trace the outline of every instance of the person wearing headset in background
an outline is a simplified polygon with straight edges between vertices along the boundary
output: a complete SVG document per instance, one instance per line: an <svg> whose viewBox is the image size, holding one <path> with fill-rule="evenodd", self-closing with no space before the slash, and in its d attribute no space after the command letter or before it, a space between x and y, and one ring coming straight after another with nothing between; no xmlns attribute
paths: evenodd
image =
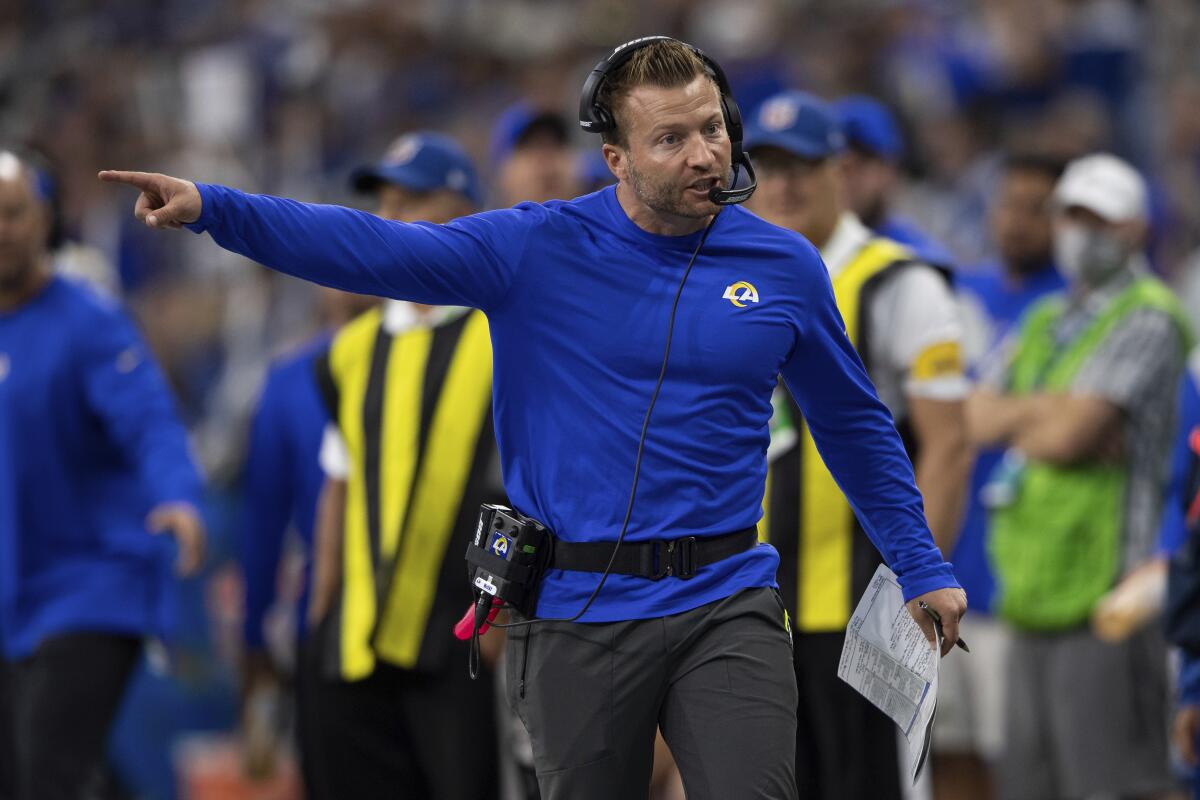
<svg viewBox="0 0 1200 800"><path fill-rule="evenodd" d="M506 488L514 506L554 532L554 555L540 584L536 622L509 629L509 698L530 729L541 793L550 800L646 796L655 731L660 724L690 798L797 797L794 766L797 695L785 612L774 585L779 559L773 547L758 544L772 390L782 372L833 471L862 515L864 526L899 576L910 611L933 643L934 624L915 604L923 600L943 617L946 648L953 645L966 598L932 540L904 448L844 330L825 268L812 245L736 206L752 193L733 173L754 179L741 148L741 119L720 66L689 45L666 37L646 37L620 46L591 73L581 97L581 125L603 135L603 151L618 185L571 201L521 205L436 225L395 223L343 208L308 205L155 174L105 171L99 177L139 188L136 215L152 227L187 227L274 268L344 288L427 303L479 307L487 314L493 343L496 427Z"/></svg>
<svg viewBox="0 0 1200 800"><path fill-rule="evenodd" d="M131 321L119 307L82 283L54 274L48 249L49 203L36 170L17 153L0 148L0 798L72 800L89 795L100 784L108 734L128 680L142 653L144 637L168 635L173 623L173 571L189 576L201 567L206 531L200 513L203 485L165 380Z"/></svg>
<svg viewBox="0 0 1200 800"><path fill-rule="evenodd" d="M391 300L348 323L316 361L315 374L330 420L320 449L325 478L317 524L318 557L312 613L324 673L317 693L316 798L444 798L448 800L482 800L496 794L496 745L491 674L473 683L463 669L468 647L446 634L470 597L464 582L457 533L472 527L480 502L503 502L491 418L491 354L486 318L463 307L438 307ZM380 219L444 223L480 208L483 194L473 163L453 140L435 133L414 133L398 138L379 162L354 171L352 187L377 198ZM458 762L465 743L474 741L472 766L465 770Z"/></svg>
<svg viewBox="0 0 1200 800"><path fill-rule="evenodd" d="M949 553L958 527L970 461L962 406L968 390L961 357L962 329L946 275L923 262L899 243L872 233L846 205L844 138L830 105L809 94L791 90L767 99L748 126L746 145L761 175L759 188L748 206L768 221L797 232L817 246L828 269L841 316L881 398L889 408L912 456L930 527L942 553ZM799 703L797 745L797 772L801 797L831 800L899 800L903 794L900 746L894 722L837 676L846 627L855 604L866 589L881 558L855 520L854 513L819 456L799 407L780 390L773 419L764 532L781 556L779 583L794 626Z"/></svg>

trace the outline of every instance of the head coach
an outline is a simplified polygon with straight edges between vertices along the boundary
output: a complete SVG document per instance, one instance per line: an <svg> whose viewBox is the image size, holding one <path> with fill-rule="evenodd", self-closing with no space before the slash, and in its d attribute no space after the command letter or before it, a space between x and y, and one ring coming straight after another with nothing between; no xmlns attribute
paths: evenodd
<svg viewBox="0 0 1200 800"><path fill-rule="evenodd" d="M813 438L875 545L899 577L911 610L923 598L945 620L947 648L955 639L966 598L933 543L903 445L847 337L824 266L812 244L737 207L753 188L753 172L741 150L741 118L719 66L693 47L666 37L646 37L618 47L590 75L581 98L581 125L604 136L603 155L619 183L591 195L471 215L445 225L394 223L345 208L307 204L154 174L105 171L99 177L141 189L134 213L149 225L206 232L220 245L281 271L336 288L430 304L472 306L487 313L494 349L494 412L505 485L514 507L545 524L555 537L555 558L542 579L536 616L552 620L511 630L508 695L530 730L541 789L546 798L645 797L656 725L662 728L692 798L794 797L795 690L787 619L774 586L779 556L754 534L762 509L772 390L781 374L811 427Z"/></svg>

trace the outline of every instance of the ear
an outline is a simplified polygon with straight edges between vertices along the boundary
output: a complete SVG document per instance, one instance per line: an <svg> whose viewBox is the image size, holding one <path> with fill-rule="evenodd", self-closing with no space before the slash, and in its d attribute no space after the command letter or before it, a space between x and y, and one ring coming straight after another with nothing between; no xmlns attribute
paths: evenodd
<svg viewBox="0 0 1200 800"><path fill-rule="evenodd" d="M627 180L627 166L628 156L626 151L622 148L616 145L606 143L602 145L602 153L606 164L610 171L619 181L624 182Z"/></svg>

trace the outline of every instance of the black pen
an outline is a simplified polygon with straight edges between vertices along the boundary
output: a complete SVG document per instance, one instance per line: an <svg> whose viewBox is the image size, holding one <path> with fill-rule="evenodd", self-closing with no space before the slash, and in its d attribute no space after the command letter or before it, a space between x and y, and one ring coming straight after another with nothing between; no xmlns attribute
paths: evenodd
<svg viewBox="0 0 1200 800"><path fill-rule="evenodd" d="M934 622L938 634L941 638L945 638L939 613L932 609L923 601L918 602L919 607L927 613ZM959 637L954 644L959 647L965 652L970 653L970 649L963 639Z"/></svg>

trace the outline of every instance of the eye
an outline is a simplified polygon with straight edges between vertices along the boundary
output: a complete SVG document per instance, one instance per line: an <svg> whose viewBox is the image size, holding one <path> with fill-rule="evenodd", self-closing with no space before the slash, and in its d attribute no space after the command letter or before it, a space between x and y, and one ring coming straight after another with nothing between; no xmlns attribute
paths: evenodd
<svg viewBox="0 0 1200 800"><path fill-rule="evenodd" d="M660 139L660 143L669 146L679 143L679 138L676 134L670 133L665 135Z"/></svg>
<svg viewBox="0 0 1200 800"><path fill-rule="evenodd" d="M723 125L719 122L715 121L708 124L706 128L706 135L715 135L721 132Z"/></svg>

